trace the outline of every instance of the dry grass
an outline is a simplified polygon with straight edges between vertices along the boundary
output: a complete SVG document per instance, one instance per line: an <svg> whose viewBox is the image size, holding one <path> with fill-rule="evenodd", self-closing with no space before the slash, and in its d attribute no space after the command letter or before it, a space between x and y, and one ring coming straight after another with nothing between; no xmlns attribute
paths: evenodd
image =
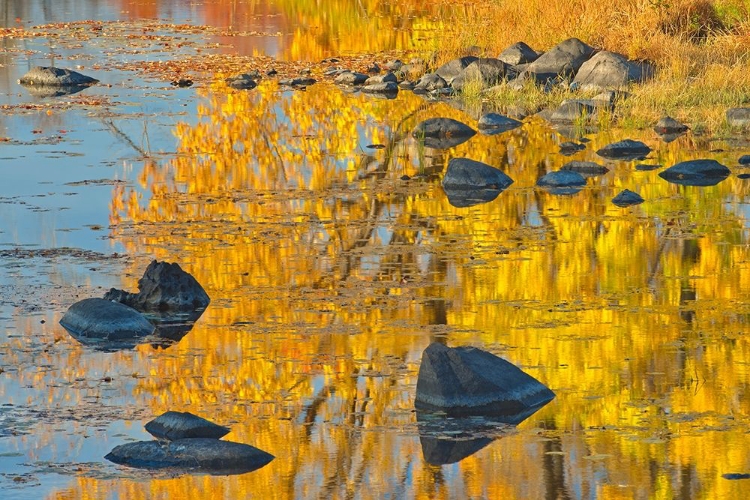
<svg viewBox="0 0 750 500"><path fill-rule="evenodd" d="M724 113L727 107L750 104L750 0L613 0L607 2L544 0L514 0L476 1L472 0L445 10L445 25L461 27L455 30L447 30L434 57L438 64L478 48L486 57L496 57L505 47L522 40L537 50L546 50L568 37L576 37L597 48L619 52L633 59L653 61L657 68L657 78L646 84L631 88L632 98L625 101L616 118L631 126L649 123L665 113L713 131L724 126ZM543 105L558 97L543 95L528 88L526 100ZM511 100L501 92L492 99Z"/></svg>

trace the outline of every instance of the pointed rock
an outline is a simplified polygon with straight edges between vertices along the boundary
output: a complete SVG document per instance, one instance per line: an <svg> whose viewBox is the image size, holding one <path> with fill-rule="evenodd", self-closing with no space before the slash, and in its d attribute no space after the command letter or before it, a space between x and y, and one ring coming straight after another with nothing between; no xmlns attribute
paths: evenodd
<svg viewBox="0 0 750 500"><path fill-rule="evenodd" d="M654 130L657 134L662 135L675 134L679 134L683 133L687 131L689 127L668 116L666 116L659 119L655 125Z"/></svg>
<svg viewBox="0 0 750 500"><path fill-rule="evenodd" d="M524 42L518 42L506 48L497 58L509 65L514 66L521 64L531 63L539 57L539 54Z"/></svg>
<svg viewBox="0 0 750 500"><path fill-rule="evenodd" d="M619 207L625 207L642 203L645 201L639 194L629 190L625 189L619 193L612 199L612 203Z"/></svg>
<svg viewBox="0 0 750 500"><path fill-rule="evenodd" d="M168 411L146 424L145 429L152 435L158 439L163 439L172 441L189 438L200 438L219 439L229 433L230 429L226 427L218 425L203 418L187 412Z"/></svg>
<svg viewBox="0 0 750 500"><path fill-rule="evenodd" d="M450 61L439 67L435 72L438 75L450 84L467 66L479 58L472 56L465 56Z"/></svg>
<svg viewBox="0 0 750 500"><path fill-rule="evenodd" d="M433 343L424 350L418 376L415 405L418 410L445 412L449 415L486 415L516 413L532 408L540 407L553 399L554 393L538 381L509 362L490 353L473 347L463 347L451 348L439 343Z"/></svg>
<svg viewBox="0 0 750 500"><path fill-rule="evenodd" d="M559 76L567 78L572 77L579 69L584 62L590 58L594 51L592 47L588 45L576 38L571 38L562 42L543 54L525 68L525 72L535 74L537 81L549 79L553 79Z"/></svg>

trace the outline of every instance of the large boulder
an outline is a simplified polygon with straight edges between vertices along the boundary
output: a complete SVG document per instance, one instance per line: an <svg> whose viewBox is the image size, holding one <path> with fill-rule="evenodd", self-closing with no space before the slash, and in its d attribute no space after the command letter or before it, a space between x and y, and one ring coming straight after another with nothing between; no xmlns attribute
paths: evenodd
<svg viewBox="0 0 750 500"><path fill-rule="evenodd" d="M206 308L210 304L210 299L206 292L193 276L181 269L179 265L175 263L159 262L154 260L148 266L143 276L138 283L139 293L131 293L113 288L105 294L104 298L125 304L139 311L193 311Z"/></svg>
<svg viewBox="0 0 750 500"><path fill-rule="evenodd" d="M605 158L617 160L626 160L643 159L650 153L651 148L642 142L629 139L624 140L609 144L598 150L597 154Z"/></svg>
<svg viewBox="0 0 750 500"><path fill-rule="evenodd" d="M20 84L26 86L52 86L56 87L77 86L88 86L96 83L99 81L93 78L71 70L53 67L43 67L39 66L33 68L25 74L19 80Z"/></svg>
<svg viewBox="0 0 750 500"><path fill-rule="evenodd" d="M150 441L133 442L117 446L104 458L112 462L132 467L150 469L169 468L200 471L215 474L237 474L249 472L264 466L273 460L274 456L250 445L207 438L192 438L168 442Z"/></svg>
<svg viewBox="0 0 750 500"><path fill-rule="evenodd" d="M454 158L449 161L448 167L442 181L443 188L462 189L475 189L479 188L503 190L513 183L514 180L498 169L484 163L464 158Z"/></svg>
<svg viewBox="0 0 750 500"><path fill-rule="evenodd" d="M425 146L438 149L446 149L464 143L477 133L477 132L467 125L451 118L430 118L418 124L412 132L413 137L419 140L424 140Z"/></svg>
<svg viewBox="0 0 750 500"><path fill-rule="evenodd" d="M731 172L727 167L715 160L709 159L699 159L697 160L691 160L678 163L659 173L658 175L669 182L682 185L697 186L710 186L715 185L727 178Z"/></svg>
<svg viewBox="0 0 750 500"><path fill-rule="evenodd" d="M454 78L455 78L470 64L479 58L472 56L465 56L460 58L454 59L444 64L437 69L435 73L445 80L447 83L451 84Z"/></svg>
<svg viewBox="0 0 750 500"><path fill-rule="evenodd" d="M439 343L432 343L424 350L418 376L415 403L416 410L446 412L449 416L476 415L512 414L538 408L554 399L554 393L541 383L512 364L488 352L472 347L463 347L451 348Z"/></svg>
<svg viewBox="0 0 750 500"><path fill-rule="evenodd" d="M514 66L534 62L540 55L524 42L518 42L504 49L497 58L509 65Z"/></svg>
<svg viewBox="0 0 750 500"><path fill-rule="evenodd" d="M581 65L573 81L574 85L580 85L581 90L600 90L626 87L631 81L640 83L653 76L653 67L649 63L629 61L624 55L607 51L601 51L590 58Z"/></svg>
<svg viewBox="0 0 750 500"><path fill-rule="evenodd" d="M145 425L145 430L158 439L162 439L172 441L189 438L198 438L219 439L229 433L230 429L226 427L218 425L205 419L187 412L168 411Z"/></svg>
<svg viewBox="0 0 750 500"><path fill-rule="evenodd" d="M75 303L68 309L59 322L72 336L83 340L92 339L107 341L119 341L148 336L154 333L155 327L141 313L126 305L108 300L96 298L88 298Z"/></svg>
<svg viewBox="0 0 750 500"><path fill-rule="evenodd" d="M732 127L745 128L750 127L750 107L744 107L742 108L731 108L726 111L726 120L728 124Z"/></svg>
<svg viewBox="0 0 750 500"><path fill-rule="evenodd" d="M454 89L459 91L463 90L466 85L472 82L478 82L482 89L498 84L507 77L508 65L499 59L487 58L481 58L471 63L454 78L451 84Z"/></svg>
<svg viewBox="0 0 750 500"><path fill-rule="evenodd" d="M543 54L525 68L525 72L536 75L537 81L545 79L553 79L559 76L566 78L572 78L577 72L584 62L590 58L594 52L593 48L576 38L571 38L562 42Z"/></svg>

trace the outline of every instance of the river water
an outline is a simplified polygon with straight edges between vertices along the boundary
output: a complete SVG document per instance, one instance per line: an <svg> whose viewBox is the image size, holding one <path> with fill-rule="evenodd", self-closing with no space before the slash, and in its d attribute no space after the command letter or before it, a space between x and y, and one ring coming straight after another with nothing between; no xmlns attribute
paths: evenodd
<svg viewBox="0 0 750 500"><path fill-rule="evenodd" d="M741 498L749 485L722 475L750 472L750 346L748 186L737 158L750 151L742 135L717 139L689 134L667 144L650 130L585 133L586 149L568 158L559 153L559 143L570 139L537 117L528 117L520 128L497 135L481 135L447 150L425 148L409 133L421 120L442 115L476 126L479 111L402 92L392 100L345 91L325 82L292 91L267 78L254 91L229 91L208 77L191 88L176 88L143 67L188 54L269 55L277 60L315 62L331 56L431 48L440 12L402 2L310 2L48 1L4 2L4 27L49 32L49 36L4 36L0 56L0 390L0 488L10 498ZM416 420L414 393L422 351L435 340L454 346L474 345L508 359L550 387L558 397L517 426L487 425L455 431L445 422L432 427ZM71 303L114 287L131 289L153 258L178 262L204 285L213 302L191 330L176 343L101 350L77 342L57 323ZM116 445L149 438L142 425L167 410L190 411L233 429L226 439L254 445L276 456L270 464L249 474L226 476L151 473L115 466L102 458ZM454 206L439 185L446 165L453 157L468 157L503 169L515 182L494 200L468 207ZM30 66L54 63L100 78L101 84L69 97L36 97L15 82ZM534 187L538 177L573 159L595 161L611 169L576 194L559 197ZM715 186L669 184L658 176L659 169L693 158L713 158L730 167L733 175ZM654 150L645 161L607 161L594 153L600 147L623 138L641 139ZM619 209L610 199L622 189L637 191L647 200L642 205ZM206 26L192 31L167 25Z"/></svg>

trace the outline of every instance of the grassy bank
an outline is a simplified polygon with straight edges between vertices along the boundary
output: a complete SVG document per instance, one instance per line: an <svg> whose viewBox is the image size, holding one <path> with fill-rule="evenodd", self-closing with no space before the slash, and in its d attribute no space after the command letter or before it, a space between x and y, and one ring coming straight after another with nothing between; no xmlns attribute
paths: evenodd
<svg viewBox="0 0 750 500"><path fill-rule="evenodd" d="M497 0L493 1L468 1L444 12L446 27L459 26L457 30L449 29L436 43L437 63L444 62L471 49L487 57L495 57L506 47L518 41L524 41L538 51L547 50L565 38L576 37L597 48L619 52L631 58L655 62L658 71L656 77L648 83L631 87L631 98L624 101L613 118L627 126L645 126L666 113L691 124L693 128L719 132L725 127L724 114L727 107L750 105L750 0L614 0L604 3L586 1L536 0ZM501 105L516 100L532 104L549 105L569 96L564 92L543 93L529 89L521 96L511 91L482 96Z"/></svg>

